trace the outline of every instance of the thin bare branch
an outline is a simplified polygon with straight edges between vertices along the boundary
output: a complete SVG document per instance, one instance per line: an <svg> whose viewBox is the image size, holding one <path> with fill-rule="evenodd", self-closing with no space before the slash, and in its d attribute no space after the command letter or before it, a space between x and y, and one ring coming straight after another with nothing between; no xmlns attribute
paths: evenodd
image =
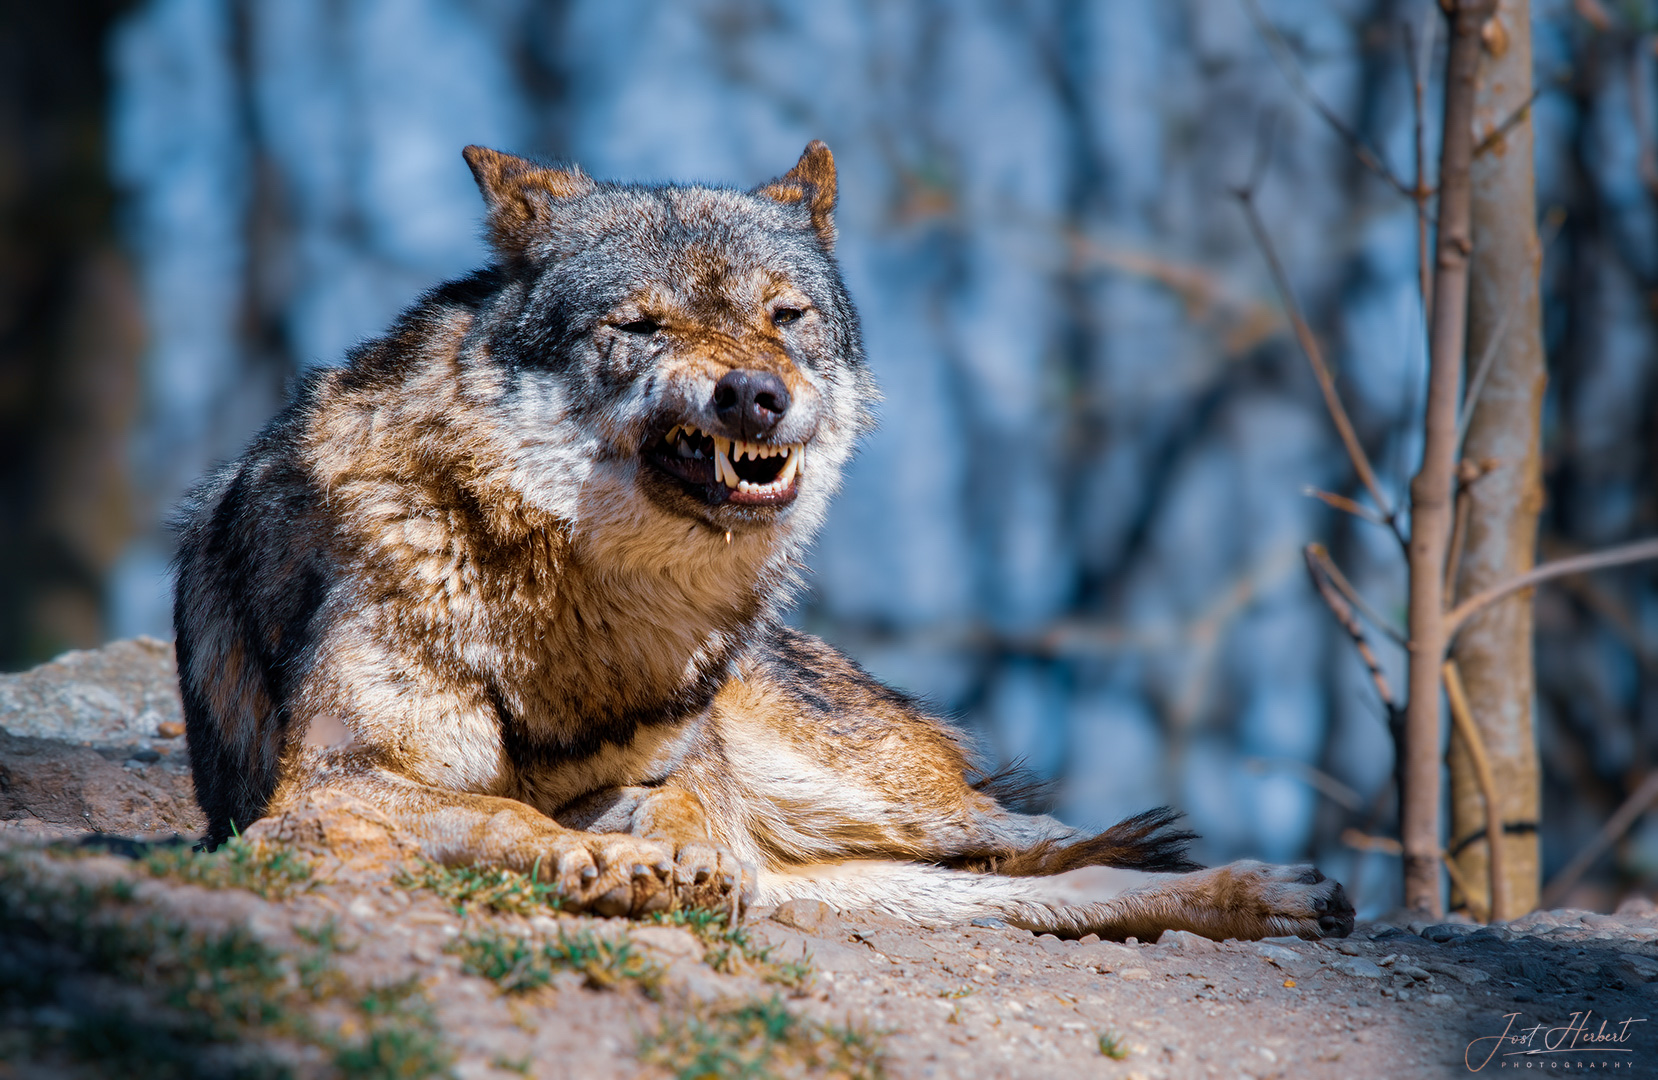
<svg viewBox="0 0 1658 1080"><path fill-rule="evenodd" d="M1454 585L1465 545L1468 523L1472 508L1471 494L1465 484L1459 486L1455 499L1453 526L1445 567L1443 589L1446 596L1454 595Z"/></svg>
<svg viewBox="0 0 1658 1080"><path fill-rule="evenodd" d="M1364 808L1365 800L1355 789L1327 772L1305 762L1290 758L1277 758L1271 759L1253 757L1244 759L1242 763L1249 772L1260 775L1276 772L1285 772L1294 775L1315 790L1348 811L1356 813Z"/></svg>
<svg viewBox="0 0 1658 1080"><path fill-rule="evenodd" d="M1309 486L1304 487L1302 493L1307 496L1315 498L1335 509L1385 528L1389 526L1388 521L1374 510L1361 504L1346 496Z"/></svg>
<svg viewBox="0 0 1658 1080"><path fill-rule="evenodd" d="M1407 544L1397 524L1396 513L1382 491L1371 463L1360 442L1338 393L1334 380L1320 348L1299 306L1278 256L1253 201L1255 189L1251 186L1233 191L1244 211L1253 236L1262 251L1299 343L1313 371L1334 424L1361 482L1369 493L1402 546Z"/></svg>
<svg viewBox="0 0 1658 1080"><path fill-rule="evenodd" d="M1459 448L1463 445L1479 396L1504 340L1516 305L1506 303L1472 378L1465 389L1464 398L1457 423L1456 444Z"/></svg>
<svg viewBox="0 0 1658 1080"><path fill-rule="evenodd" d="M1307 569L1312 582L1338 622L1348 634L1354 645L1388 714L1391 728L1398 717L1401 708L1394 700L1389 683L1353 609L1332 582L1325 566L1327 559L1320 545L1309 544L1304 550Z"/></svg>
<svg viewBox="0 0 1658 1080"><path fill-rule="evenodd" d="M1590 867L1637 822L1641 816L1658 798L1658 770L1647 775L1640 785L1605 823L1594 839L1551 879L1542 892L1541 904L1546 908L1557 905Z"/></svg>
<svg viewBox="0 0 1658 1080"><path fill-rule="evenodd" d="M1539 86L1534 88L1525 101L1514 110L1476 145L1473 152L1476 158L1495 148L1517 124L1526 119L1530 109L1542 92L1543 87Z"/></svg>
<svg viewBox="0 0 1658 1080"><path fill-rule="evenodd" d="M1371 606L1350 582L1322 544L1315 543L1307 546L1306 555L1317 560L1321 569L1348 602L1376 628L1401 648L1408 648L1408 642L1403 632L1395 627L1389 620Z"/></svg>
<svg viewBox="0 0 1658 1080"><path fill-rule="evenodd" d="M1658 537L1591 553L1546 562L1527 572L1466 599L1444 615L1445 634L1452 635L1473 616L1487 607L1519 591L1559 577L1643 561L1658 559Z"/></svg>
<svg viewBox="0 0 1658 1080"><path fill-rule="evenodd" d="M1350 148L1359 162L1407 198L1415 198L1414 194L1392 171L1373 148L1356 132L1337 116L1313 91L1292 50L1278 30L1268 21L1255 0L1245 0L1245 6L1278 66L1294 92L1308 104Z"/></svg>
<svg viewBox="0 0 1658 1080"><path fill-rule="evenodd" d="M1462 740L1472 762L1485 806L1489 890L1487 894L1486 922L1497 914L1508 910L1508 885L1502 839L1504 835L1497 786L1483 738L1473 717L1457 664L1448 659L1441 667L1455 732ZM1475 895L1463 887L1463 893L1473 905Z"/></svg>
<svg viewBox="0 0 1658 1080"><path fill-rule="evenodd" d="M1432 267L1429 238L1429 202L1431 191L1427 178L1425 96L1428 72L1439 15L1430 8L1424 15L1424 30L1418 46L1409 21L1403 25L1407 58L1412 75L1414 157L1414 185L1410 194L1415 204L1418 238L1418 274L1424 326L1431 325L1432 285Z"/></svg>
<svg viewBox="0 0 1658 1080"><path fill-rule="evenodd" d="M1373 852L1397 857L1402 854L1403 848L1399 840L1389 837L1375 836L1366 834L1355 828L1347 828L1342 831L1340 838L1342 844L1353 849L1366 852Z"/></svg>

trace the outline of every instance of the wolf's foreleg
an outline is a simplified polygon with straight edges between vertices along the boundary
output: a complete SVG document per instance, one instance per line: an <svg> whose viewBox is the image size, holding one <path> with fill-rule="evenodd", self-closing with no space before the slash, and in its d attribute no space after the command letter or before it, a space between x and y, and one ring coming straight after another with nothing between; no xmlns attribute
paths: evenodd
<svg viewBox="0 0 1658 1080"><path fill-rule="evenodd" d="M432 860L450 866L481 864L506 868L536 876L555 885L568 910L584 910L607 916L644 914L668 909L674 903L676 879L686 874L676 870L676 848L659 840L616 832L590 832L569 828L516 799L451 790L420 783L375 763L370 755L359 752L306 750L274 797L268 813L280 814L305 794L333 789L363 800L387 815Z"/></svg>
<svg viewBox="0 0 1658 1080"><path fill-rule="evenodd" d="M754 863L741 861L728 847L712 842L704 806L695 793L672 784L652 787L630 786L606 789L591 794L556 812L555 819L568 827L597 832L621 832L668 845L674 854L674 888L679 904L692 907L725 907L734 891L741 905L753 902L758 868Z"/></svg>

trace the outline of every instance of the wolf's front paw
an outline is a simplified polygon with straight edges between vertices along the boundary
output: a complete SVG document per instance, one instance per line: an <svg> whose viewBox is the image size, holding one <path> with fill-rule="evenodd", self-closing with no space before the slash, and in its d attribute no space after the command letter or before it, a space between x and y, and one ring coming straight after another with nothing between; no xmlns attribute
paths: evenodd
<svg viewBox="0 0 1658 1080"><path fill-rule="evenodd" d="M626 835L573 833L553 839L542 862L541 876L549 878L558 889L567 910L588 911L604 916L638 916L668 909L672 904L673 852L667 845Z"/></svg>
<svg viewBox="0 0 1658 1080"><path fill-rule="evenodd" d="M674 872L675 888L681 907L720 909L732 908L739 914L752 898L757 878L755 869L742 863L730 851L711 843L698 841L681 844L678 850Z"/></svg>
<svg viewBox="0 0 1658 1080"><path fill-rule="evenodd" d="M1292 935L1307 939L1347 936L1353 929L1355 912L1340 883L1329 879L1311 865L1281 866L1242 860L1217 869L1217 907L1235 931L1227 936L1255 938Z"/></svg>

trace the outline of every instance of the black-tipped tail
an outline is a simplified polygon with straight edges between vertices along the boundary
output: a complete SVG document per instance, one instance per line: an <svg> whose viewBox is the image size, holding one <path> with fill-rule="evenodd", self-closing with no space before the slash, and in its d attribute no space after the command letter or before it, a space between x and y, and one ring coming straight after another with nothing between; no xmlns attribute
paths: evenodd
<svg viewBox="0 0 1658 1080"><path fill-rule="evenodd" d="M1104 866L1155 872L1186 872L1203 868L1188 857L1187 848L1199 836L1188 830L1171 828L1182 815L1165 805L1125 819L1099 835L1075 842L1044 841L1028 849L991 860L986 868L995 873L1008 876L1049 876L1088 866Z"/></svg>

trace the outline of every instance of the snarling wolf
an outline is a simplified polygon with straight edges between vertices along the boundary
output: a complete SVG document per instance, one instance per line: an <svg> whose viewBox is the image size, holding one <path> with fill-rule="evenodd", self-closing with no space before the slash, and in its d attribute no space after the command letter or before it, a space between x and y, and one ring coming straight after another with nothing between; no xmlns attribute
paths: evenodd
<svg viewBox="0 0 1658 1080"><path fill-rule="evenodd" d="M1188 861L1171 813L1153 810L1091 837L1048 817L1012 812L977 775L958 732L824 643L782 623L803 559L876 397L855 315L833 257L836 170L828 148L814 141L788 173L755 189L614 184L475 146L464 153L486 201L493 264L425 295L381 337L354 348L343 367L313 373L240 459L211 474L189 496L181 515L174 624L190 755L209 845L313 792L332 788L375 803L437 861L498 865L549 877L570 909L622 916L671 906L814 899L938 922L993 916L1033 930L1150 939L1172 927L1214 937L1346 935L1353 915L1339 885L1312 869L1243 862L1205 870Z"/></svg>

